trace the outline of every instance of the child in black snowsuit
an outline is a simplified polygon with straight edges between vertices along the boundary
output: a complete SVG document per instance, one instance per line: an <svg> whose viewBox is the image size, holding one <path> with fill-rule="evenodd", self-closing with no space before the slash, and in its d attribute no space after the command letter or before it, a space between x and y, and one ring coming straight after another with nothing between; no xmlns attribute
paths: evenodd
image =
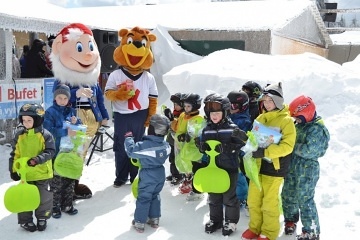
<svg viewBox="0 0 360 240"><path fill-rule="evenodd" d="M236 188L238 176L239 160L239 153L242 146L244 146L247 139L246 133L238 128L228 117L230 109L230 102L228 98L218 94L212 94L205 98L204 103L205 105L204 110L207 117L207 125L203 130L197 145L201 153L202 152L209 151L211 147L205 142L208 140L216 140L222 143L216 146L215 150L220 154L216 156L215 161L217 167L224 169L229 174L230 182L230 187L225 193L209 193L210 221L205 224L205 232L210 233L214 232L218 229L222 228L222 235L227 236L234 232L240 217L240 206L239 201L236 195Z"/></svg>
<svg viewBox="0 0 360 240"><path fill-rule="evenodd" d="M177 120L182 112L184 112L183 104L181 100L181 99L184 94L178 93L173 94L175 95L171 95L170 99L173 103L174 107L172 113L169 108L164 109L164 115L171 121L171 125L169 133L167 134L166 141L170 144L171 150L169 157L170 167L170 175L166 177L166 181L170 181L171 185L178 185L182 181L184 177L183 174L179 173L175 163L175 157L174 140L173 136L175 136L175 128Z"/></svg>

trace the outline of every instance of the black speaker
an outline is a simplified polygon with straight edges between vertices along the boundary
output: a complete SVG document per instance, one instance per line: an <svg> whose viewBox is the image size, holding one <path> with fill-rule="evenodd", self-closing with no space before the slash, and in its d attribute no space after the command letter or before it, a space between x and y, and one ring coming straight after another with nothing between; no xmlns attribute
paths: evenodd
<svg viewBox="0 0 360 240"><path fill-rule="evenodd" d="M92 30L94 38L98 47L102 63L101 68L101 72L103 73L107 73L111 72L116 69L117 69L118 65L117 64L114 60L113 58L113 54L115 49L119 44L118 37L118 32L114 31L107 31L98 29L94 29Z"/></svg>
<svg viewBox="0 0 360 240"><path fill-rule="evenodd" d="M335 22L337 17L337 13L326 13L324 19L324 21L329 22ZM337 3L325 3L326 9L337 9Z"/></svg>

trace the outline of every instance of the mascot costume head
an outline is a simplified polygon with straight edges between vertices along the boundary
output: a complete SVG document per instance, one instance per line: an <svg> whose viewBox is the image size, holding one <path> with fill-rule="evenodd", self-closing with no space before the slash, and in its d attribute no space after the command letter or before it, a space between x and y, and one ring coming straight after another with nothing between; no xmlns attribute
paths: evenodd
<svg viewBox="0 0 360 240"><path fill-rule="evenodd" d="M121 40L119 45L114 51L113 58L120 68L112 72L109 77L105 87L105 96L111 101L114 114L114 145L116 173L116 178L114 182L114 187L119 187L125 184L130 174L130 183L134 181L138 171L136 167L132 165L124 149L125 133L131 131L134 137L135 141L140 141L145 131L145 127L149 127L150 117L156 113L158 92L156 82L154 76L148 71L154 62L154 58L151 49L151 43L156 40L156 36L146 29L135 27L131 29L120 29L117 34Z"/></svg>
<svg viewBox="0 0 360 240"><path fill-rule="evenodd" d="M98 48L93 36L92 30L80 23L72 23L62 29L54 40L52 46L52 52L50 56L52 62L54 75L58 79L63 83L73 86L84 85L97 85L101 66L101 60Z"/></svg>
<svg viewBox="0 0 360 240"><path fill-rule="evenodd" d="M145 70L149 70L152 65L154 60L152 52L150 46L150 44L156 40L156 36L148 30L137 27L130 30L128 29L121 29L118 34L121 39L121 44L115 49L114 54L114 60L118 65L123 67L129 72L133 75L137 75Z"/></svg>

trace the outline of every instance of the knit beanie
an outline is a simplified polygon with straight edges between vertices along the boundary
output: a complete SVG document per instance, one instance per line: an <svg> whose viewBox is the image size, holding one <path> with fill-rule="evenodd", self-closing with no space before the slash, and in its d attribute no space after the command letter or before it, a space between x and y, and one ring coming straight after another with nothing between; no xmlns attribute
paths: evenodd
<svg viewBox="0 0 360 240"><path fill-rule="evenodd" d="M58 85L54 92L54 99L55 99L57 95L62 94L68 97L69 100L70 98L70 88L66 85L60 84L62 85Z"/></svg>
<svg viewBox="0 0 360 240"><path fill-rule="evenodd" d="M280 109L279 110L283 109L284 99L283 97L282 84L280 81L278 84L271 84L265 87L263 94L268 96L271 97L275 104L276 108Z"/></svg>

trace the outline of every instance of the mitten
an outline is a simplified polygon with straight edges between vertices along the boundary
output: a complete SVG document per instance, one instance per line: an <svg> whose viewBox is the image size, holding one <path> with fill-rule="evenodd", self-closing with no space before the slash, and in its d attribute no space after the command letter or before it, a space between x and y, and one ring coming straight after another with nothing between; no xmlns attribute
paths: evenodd
<svg viewBox="0 0 360 240"><path fill-rule="evenodd" d="M105 91L105 95L108 100L113 101L119 100L122 101L126 101L132 97L132 96L130 93L131 90L127 90L127 88L125 84L121 84L118 88L117 90L109 90Z"/></svg>
<svg viewBox="0 0 360 240"><path fill-rule="evenodd" d="M126 137L124 138L129 137L133 137L133 133L130 131L128 132L126 132L124 136Z"/></svg>
<svg viewBox="0 0 360 240"><path fill-rule="evenodd" d="M248 138L247 134L245 132L238 128L237 128L233 130L231 137L237 139L242 140L240 141L246 142Z"/></svg>
<svg viewBox="0 0 360 240"><path fill-rule="evenodd" d="M186 134L184 132L183 134L179 134L177 137L178 141L181 142L185 142L185 138Z"/></svg>
<svg viewBox="0 0 360 240"><path fill-rule="evenodd" d="M20 179L20 175L19 177L18 173L14 172L10 172L10 176L12 180L17 181L21 180Z"/></svg>
<svg viewBox="0 0 360 240"><path fill-rule="evenodd" d="M185 140L186 142L190 142L191 141L191 137L187 132L185 135Z"/></svg>
<svg viewBox="0 0 360 240"><path fill-rule="evenodd" d="M37 165L38 164L36 160L34 159L30 159L27 161L27 165L33 167Z"/></svg>
<svg viewBox="0 0 360 240"><path fill-rule="evenodd" d="M260 146L256 151L252 152L252 157L257 158L263 158L265 155L264 156L265 152L264 154L265 149L264 148L260 148Z"/></svg>
<svg viewBox="0 0 360 240"><path fill-rule="evenodd" d="M165 108L167 109L164 109L164 115L171 121L175 120L174 119L174 116L170 109L169 108Z"/></svg>

